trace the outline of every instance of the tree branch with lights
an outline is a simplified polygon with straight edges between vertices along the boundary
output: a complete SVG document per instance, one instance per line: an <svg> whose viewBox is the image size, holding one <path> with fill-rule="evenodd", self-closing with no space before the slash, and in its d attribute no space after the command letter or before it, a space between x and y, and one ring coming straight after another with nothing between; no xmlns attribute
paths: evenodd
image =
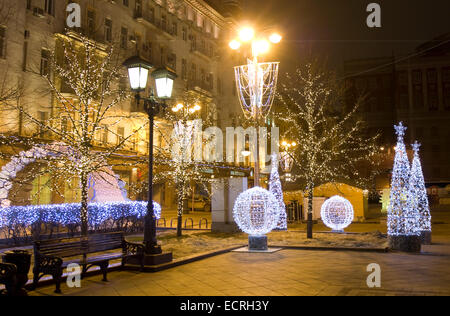
<svg viewBox="0 0 450 316"><path fill-rule="evenodd" d="M364 121L358 118L358 109L363 99L359 99L355 104L346 104L345 90L337 80L334 74L316 61L297 69L294 74L287 74L281 81L275 113L275 117L279 124L284 137L295 142L297 146L288 148L287 152L294 161L296 170L295 178L308 194L308 238L312 238L312 213L314 188L326 183L339 181L354 184L364 177L361 168L363 164L375 165L377 149L376 142L378 135L367 135Z"/></svg>

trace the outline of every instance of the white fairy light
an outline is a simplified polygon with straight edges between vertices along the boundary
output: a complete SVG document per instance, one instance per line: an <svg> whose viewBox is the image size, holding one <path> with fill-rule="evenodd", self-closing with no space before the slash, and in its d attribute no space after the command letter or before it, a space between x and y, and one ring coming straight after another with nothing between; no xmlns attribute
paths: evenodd
<svg viewBox="0 0 450 316"><path fill-rule="evenodd" d="M252 236L262 236L270 232L277 227L279 218L279 206L276 197L270 192L260 187L255 187L244 192L236 199L233 213L235 222L242 231Z"/></svg>
<svg viewBox="0 0 450 316"><path fill-rule="evenodd" d="M279 210L279 217L278 224L276 228L279 230L287 230L287 219L286 208L284 202L282 187L278 171L278 158L277 154L272 154L272 169L269 182L269 190L276 198L278 202Z"/></svg>
<svg viewBox="0 0 450 316"><path fill-rule="evenodd" d="M57 224L64 226L81 223L80 214L81 204L77 203L71 204L60 204L24 206L15 206L0 208L0 228L11 227L18 225L29 227L37 222ZM143 201L127 201L125 202L93 203L88 204L88 211L89 225L92 227L103 224L110 220L118 220L131 217L141 219L145 217L147 213L147 202ZM161 218L161 207L157 202L153 201L154 214L157 220Z"/></svg>
<svg viewBox="0 0 450 316"><path fill-rule="evenodd" d="M431 223L431 215L423 173L420 160L419 151L421 145L416 141L412 146L414 152L414 156L412 164L410 180L409 181L409 189L411 201L411 207L418 218L418 228L421 233L430 234L432 230Z"/></svg>
<svg viewBox="0 0 450 316"><path fill-rule="evenodd" d="M354 212L352 204L346 199L342 197L338 196L334 196L329 199L322 205L321 212L321 216L322 220L326 226L337 232L341 232L353 222L354 216Z"/></svg>
<svg viewBox="0 0 450 316"><path fill-rule="evenodd" d="M412 199L409 190L410 170L410 166L403 138L404 138L406 128L401 121L395 128L398 139L392 177L390 197L390 203L388 209L388 236L418 236L420 233L418 229L418 214L411 205Z"/></svg>

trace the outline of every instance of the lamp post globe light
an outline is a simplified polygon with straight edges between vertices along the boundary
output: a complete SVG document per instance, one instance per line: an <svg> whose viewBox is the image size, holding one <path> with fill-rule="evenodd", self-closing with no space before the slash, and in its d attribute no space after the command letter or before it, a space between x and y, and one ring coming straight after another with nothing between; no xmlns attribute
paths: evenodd
<svg viewBox="0 0 450 316"><path fill-rule="evenodd" d="M137 56L133 56L125 61L123 65L128 69L128 73L131 90L136 94L135 98L138 106L142 100L144 106L143 109L148 116L149 120L149 159L148 166L149 170L148 183L148 205L147 214L145 218L144 233L144 253L145 251L144 265L156 265L172 261L172 253L163 253L161 248L157 241L156 234L156 220L153 203L153 162L154 158L153 153L154 119L156 114L166 107L165 100L171 99L176 74L170 70L163 68L154 70L151 76L155 79L157 94L157 99L153 94L153 90L149 97L142 97L141 92L145 91L147 86L150 70L154 67L150 63Z"/></svg>

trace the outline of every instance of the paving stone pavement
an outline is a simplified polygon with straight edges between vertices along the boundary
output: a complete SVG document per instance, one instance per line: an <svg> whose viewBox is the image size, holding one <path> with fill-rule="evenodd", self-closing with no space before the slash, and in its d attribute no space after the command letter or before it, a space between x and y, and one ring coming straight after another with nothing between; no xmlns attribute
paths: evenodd
<svg viewBox="0 0 450 316"><path fill-rule="evenodd" d="M330 251L311 251L285 250L271 254L230 253L156 273L142 273L127 271L109 273L109 283L103 283L100 276L94 276L82 280L82 287L78 289L70 289L64 284L62 288L63 295L90 296L264 296L289 296L368 295L384 296L399 295L450 295L450 254L442 249L450 249L450 244L439 244L436 248L430 247L426 248L427 253L421 254L352 252ZM366 269L371 262L381 265L381 289L369 289L365 281L369 274ZM42 296L53 295L54 286L48 286L29 293L33 296Z"/></svg>

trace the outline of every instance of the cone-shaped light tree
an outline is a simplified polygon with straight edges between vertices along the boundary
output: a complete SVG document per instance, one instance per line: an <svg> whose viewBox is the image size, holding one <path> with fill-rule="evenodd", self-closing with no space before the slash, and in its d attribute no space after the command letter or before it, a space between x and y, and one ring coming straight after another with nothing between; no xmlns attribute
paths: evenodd
<svg viewBox="0 0 450 316"><path fill-rule="evenodd" d="M413 252L420 251L420 242L418 226L418 219L415 215L415 211L411 206L411 198L409 190L410 166L404 142L404 136L407 128L400 122L399 126L395 126L396 133L398 137L391 184L390 203L388 210L388 232L390 247L394 249Z"/></svg>
<svg viewBox="0 0 450 316"><path fill-rule="evenodd" d="M425 244L431 244L431 216L423 172L422 170L419 153L420 147L421 145L416 141L412 146L414 152L414 156L412 164L409 186L412 207L418 215L419 222L418 223L419 229L421 233L422 242Z"/></svg>
<svg viewBox="0 0 450 316"><path fill-rule="evenodd" d="M287 219L286 208L284 202L282 187L278 170L279 164L278 157L275 153L272 156L272 168L270 178L269 186L269 190L276 198L278 202L280 215L279 217L278 224L276 228L278 230L287 230Z"/></svg>

